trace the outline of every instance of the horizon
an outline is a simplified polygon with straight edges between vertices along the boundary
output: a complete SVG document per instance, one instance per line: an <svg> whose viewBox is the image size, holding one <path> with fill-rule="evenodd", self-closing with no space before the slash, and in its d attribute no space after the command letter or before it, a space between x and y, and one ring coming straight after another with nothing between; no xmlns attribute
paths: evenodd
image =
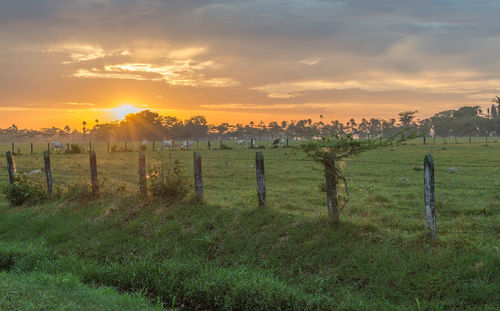
<svg viewBox="0 0 500 311"><path fill-rule="evenodd" d="M68 125L77 129L83 120L92 124L96 118L104 123L122 119L117 110L124 105L185 119L194 115L203 115L212 124L262 122L304 119L318 120L321 114L326 121L368 118L390 119L399 112L418 110L419 119L431 117L435 112L466 106L481 106L484 110L491 105L491 98L500 94L499 68L500 32L495 17L500 5L492 1L482 3L437 1L416 5L409 1L388 0L376 3L361 1L224 1L164 2L157 0L134 0L123 2L112 0L95 0L79 1L45 0L32 3L8 1L0 3L0 73L0 125L0 129L15 124L23 128L62 127Z"/></svg>

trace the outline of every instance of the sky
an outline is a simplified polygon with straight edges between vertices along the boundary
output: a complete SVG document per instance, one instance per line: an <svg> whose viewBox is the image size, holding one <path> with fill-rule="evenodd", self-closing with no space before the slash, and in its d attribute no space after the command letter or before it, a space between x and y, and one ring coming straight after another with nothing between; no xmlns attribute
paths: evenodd
<svg viewBox="0 0 500 311"><path fill-rule="evenodd" d="M418 110L418 118L428 117L439 111L470 105L490 106L492 96L500 95L500 1L426 0L364 0L230 0L224 1L186 0L0 0L0 127L7 127L14 123L20 127L33 128L68 125L79 128L82 120L92 126L97 118L101 123L122 118L125 113L148 109L164 115L175 115L182 119L202 114L212 123L240 123L306 119L345 120L352 118L393 118L401 111Z"/></svg>

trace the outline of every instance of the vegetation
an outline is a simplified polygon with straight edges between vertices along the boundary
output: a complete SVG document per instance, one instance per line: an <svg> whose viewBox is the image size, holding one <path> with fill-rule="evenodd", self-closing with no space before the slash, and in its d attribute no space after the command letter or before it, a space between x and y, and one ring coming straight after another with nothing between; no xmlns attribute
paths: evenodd
<svg viewBox="0 0 500 311"><path fill-rule="evenodd" d="M48 199L48 195L46 191L46 187L41 179L22 174L16 174L13 184L3 184L2 191L6 199L13 205L20 205L24 203L28 204L34 204L41 203Z"/></svg>
<svg viewBox="0 0 500 311"><path fill-rule="evenodd" d="M84 141L90 139L94 141L130 141L174 139L195 141L199 140L240 139L263 139L268 140L282 137L307 139L324 136L335 135L343 137L349 134L361 139L371 139L381 137L391 137L401 130L407 128L411 128L423 135L439 137L491 136L500 135L500 123L498 98L494 96L492 105L485 114L479 106L465 106L458 109L439 112L432 117L420 120L416 118L417 111L406 111L399 113L397 118L386 120L375 118L357 120L351 119L345 123L335 120L327 122L320 115L320 121L314 122L310 119L264 123L234 124L224 123L217 125L208 123L204 116L194 116L184 121L172 116L163 116L148 110L128 115L125 120L108 123L98 123L90 130L84 120L81 132L68 126L61 129L55 127L38 130L19 129L14 123L10 128L0 129L0 142L25 142L58 140L63 141ZM111 146L112 151L118 151L118 147Z"/></svg>
<svg viewBox="0 0 500 311"><path fill-rule="evenodd" d="M63 196L35 206L12 207L7 201L0 201L0 271L13 279L20 277L27 293L37 292L31 285L40 275L57 280L65 275L93 289L109 286L126 293L142 292L154 305L159 299L164 306L183 309L296 310L411 310L470 309L493 310L500 308L500 226L496 156L500 150L500 143L492 143L422 145L420 140L364 152L342 164L343 173L350 185L351 199L339 224L332 226L324 206L325 198L317 186L324 183L323 168L294 149L270 148L263 150L266 166L267 208L256 208L254 152L228 141L234 150L202 150L205 203L185 199L175 200L137 197L137 153L106 153L106 144L96 144L100 178L110 178L101 188L102 195L93 200L76 200ZM436 167L438 238L433 242L426 236L422 191L422 171L414 170L429 151L433 151ZM51 158L55 183L62 186L80 180L88 183L88 154L52 154ZM36 169L44 161L41 153L15 157L18 171ZM192 152L174 151L163 154L181 162L188 179L192 177ZM9 281L6 291L16 291L23 298L19 282ZM146 152L149 165L156 155L149 148ZM0 170L1 180L8 181L6 170ZM459 168L457 173L447 172L450 166ZM259 141L255 144L271 146L271 142ZM68 300L78 302L80 298L69 295ZM33 297L33 302L42 301L44 297Z"/></svg>
<svg viewBox="0 0 500 311"><path fill-rule="evenodd" d="M172 154L169 154L168 157L163 156L158 160L153 163L149 177L147 181L149 190L153 196L168 198L175 200L185 199L190 191L190 182L185 174L182 162L172 157Z"/></svg>
<svg viewBox="0 0 500 311"><path fill-rule="evenodd" d="M343 173L339 166L339 162L356 156L364 152L378 148L385 147L394 144L399 144L405 141L411 140L417 137L416 133L411 133L406 136L404 130L391 137L386 138L382 137L375 139L354 139L352 134L349 134L344 137L334 135L323 137L319 140L313 140L302 143L300 147L306 154L314 160L324 165L326 180L326 185L325 189L328 197L328 211L330 216L336 221L338 221L341 213L347 202L347 200L343 206L339 207L337 197L337 184L342 181L344 183L347 197L349 197L348 185Z"/></svg>

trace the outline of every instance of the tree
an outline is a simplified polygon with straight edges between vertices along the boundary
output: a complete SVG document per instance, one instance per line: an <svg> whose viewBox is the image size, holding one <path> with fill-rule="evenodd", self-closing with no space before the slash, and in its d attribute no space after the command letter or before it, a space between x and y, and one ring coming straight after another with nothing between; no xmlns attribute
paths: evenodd
<svg viewBox="0 0 500 311"><path fill-rule="evenodd" d="M497 110L495 106L495 105L492 104L490 111L491 117L493 118L497 118L498 116Z"/></svg>
<svg viewBox="0 0 500 311"><path fill-rule="evenodd" d="M376 139L354 139L352 132L344 137L336 135L325 136L318 140L312 140L301 144L300 148L310 157L315 161L324 165L325 171L325 179L328 202L328 213L334 222L338 222L340 215L348 202L349 196L348 185L340 167L339 162L358 155L364 152L396 143L400 143L418 137L415 131L406 136L407 130L403 130L390 137L386 138L381 137ZM347 199L343 205L339 208L337 194L337 186L341 181L344 183Z"/></svg>
<svg viewBox="0 0 500 311"><path fill-rule="evenodd" d="M415 125L415 123L414 121L416 117L417 110L413 111L409 111L401 112L398 114L400 123L403 128L411 127Z"/></svg>

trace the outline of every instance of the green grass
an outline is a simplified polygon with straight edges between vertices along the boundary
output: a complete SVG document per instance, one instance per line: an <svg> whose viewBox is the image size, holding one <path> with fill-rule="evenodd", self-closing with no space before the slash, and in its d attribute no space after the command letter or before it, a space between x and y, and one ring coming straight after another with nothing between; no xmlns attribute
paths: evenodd
<svg viewBox="0 0 500 311"><path fill-rule="evenodd" d="M161 307L153 308L147 299L138 295L133 296L129 295L118 294L115 290L107 287L95 288L91 288L80 283L79 280L70 274L50 275L37 272L24 274L0 272L0 310L100 310L105 311L118 310L122 311L129 310L161 310Z"/></svg>
<svg viewBox="0 0 500 311"><path fill-rule="evenodd" d="M351 190L351 199L338 225L331 224L327 216L324 193L318 190L323 178L320 166L285 148L264 149L269 206L258 210L255 189L254 149L202 150L206 205L190 199L175 203L165 200L137 197L137 154L133 152L106 154L104 144L97 145L98 169L103 182L101 198L93 200L73 200L61 199L36 206L11 207L4 201L0 203L0 270L8 270L10 274L41 274L56 277L68 275L89 286L110 286L125 292L142 292L156 302L159 298L167 307L174 306L187 309L306 310L437 310L460 309L495 310L500 308L500 210L498 199L500 162L496 167L500 144L494 143L420 145L421 141L370 152L343 164ZM438 241L431 241L425 232L423 198L423 173L412 168L422 165L424 155L430 150L435 158ZM54 155L52 161L56 183L62 186L79 180L88 181L88 155ZM41 154L19 156L15 158L19 171L28 171L43 166ZM184 161L187 175L192 172L192 151L173 151L173 156ZM148 163L161 154L148 151ZM0 168L0 178L7 181L6 168ZM450 165L459 168L458 174L447 172Z"/></svg>

